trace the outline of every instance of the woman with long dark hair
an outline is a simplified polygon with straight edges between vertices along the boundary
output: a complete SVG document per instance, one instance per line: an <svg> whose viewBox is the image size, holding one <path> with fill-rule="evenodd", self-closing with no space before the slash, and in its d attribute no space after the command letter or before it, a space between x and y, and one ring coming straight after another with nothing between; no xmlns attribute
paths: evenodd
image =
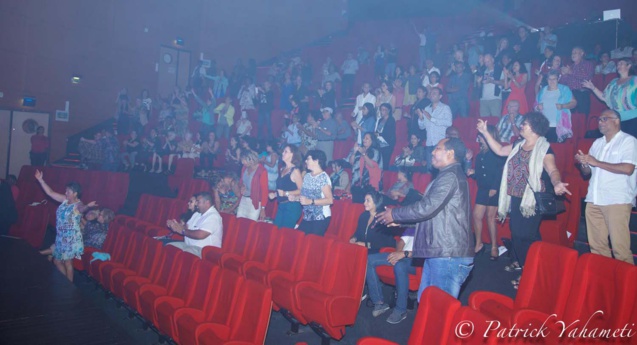
<svg viewBox="0 0 637 345"><path fill-rule="evenodd" d="M302 211L301 204L297 201L292 201L300 195L302 184L302 178L300 168L302 158L298 147L291 145L285 145L281 156L285 166L281 169L280 174L276 181L276 192L269 192L269 199L277 199L278 203L278 207L276 215L273 222L276 226L281 227L294 228L301 215Z"/></svg>

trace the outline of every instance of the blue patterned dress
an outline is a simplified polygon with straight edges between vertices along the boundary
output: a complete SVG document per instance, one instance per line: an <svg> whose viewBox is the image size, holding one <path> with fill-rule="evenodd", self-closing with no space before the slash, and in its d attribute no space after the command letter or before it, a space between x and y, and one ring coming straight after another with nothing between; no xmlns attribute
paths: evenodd
<svg viewBox="0 0 637 345"><path fill-rule="evenodd" d="M69 204L66 199L58 208L56 213L57 219L55 247L53 254L54 259L61 260L70 260L75 258L80 259L84 251L83 241L80 226L80 222L82 215L77 209L76 207L78 203Z"/></svg>

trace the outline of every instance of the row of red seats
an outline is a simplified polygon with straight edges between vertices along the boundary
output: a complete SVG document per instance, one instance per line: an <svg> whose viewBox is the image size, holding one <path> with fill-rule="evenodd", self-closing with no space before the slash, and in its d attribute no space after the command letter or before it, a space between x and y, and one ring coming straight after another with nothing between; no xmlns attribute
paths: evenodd
<svg viewBox="0 0 637 345"><path fill-rule="evenodd" d="M20 172L17 183L20 193L16 205L19 217L17 222L10 230L10 235L26 239L33 246L39 248L42 244L46 230L47 224L55 225L56 221L56 212L58 204L48 198L34 176L37 168L43 172L45 181L56 193L64 193L66 184L72 181L78 182L82 188L82 200L86 202L97 201L100 206L117 211L123 206L128 191L129 179L129 174L98 171L93 171L56 167L45 167L23 166ZM48 200L46 204L34 206L27 206L32 203L41 201Z"/></svg>
<svg viewBox="0 0 637 345"><path fill-rule="evenodd" d="M493 292L481 291L471 293L468 307L461 307L460 302L436 287L428 287L423 293L414 324L408 341L408 345L425 344L466 344L531 343L556 344L567 343L582 344L587 343L635 343L634 339L627 338L628 331L635 333L637 317L637 300L634 292L637 287L637 267L620 261L594 254L584 254L580 258L575 250L543 242L537 242L532 245L515 300ZM600 337L600 330L622 330L625 326L624 338L606 339ZM395 343L377 338L368 337L359 340L358 345L391 345ZM507 333L514 325L519 329L539 330L545 327L544 336L530 336L526 333ZM588 338L582 337L578 339L568 338L568 331L576 328L580 330L587 329ZM558 338L564 326L567 330L564 337ZM592 330L597 330L597 337L589 335ZM504 333L497 334L504 329Z"/></svg>
<svg viewBox="0 0 637 345"><path fill-rule="evenodd" d="M141 232L133 231L113 221L102 251L111 253L111 261L85 262L89 274L106 290L129 306L160 332L181 344L259 344L263 343L267 330L271 308L271 289L254 281L247 280L234 272L220 268L211 263L172 246L163 247L161 243Z"/></svg>
<svg viewBox="0 0 637 345"><path fill-rule="evenodd" d="M293 325L308 324L325 339L341 339L345 334L345 327L354 324L360 303L365 276L367 250L363 247L332 239L313 235L305 236L302 232L292 229L280 228L268 223L255 222L244 218L235 219L231 216L226 216L230 220L224 238L222 248L205 247L201 256L206 260L215 263L225 269L236 271L248 279L257 281L272 288L274 308L292 321Z"/></svg>

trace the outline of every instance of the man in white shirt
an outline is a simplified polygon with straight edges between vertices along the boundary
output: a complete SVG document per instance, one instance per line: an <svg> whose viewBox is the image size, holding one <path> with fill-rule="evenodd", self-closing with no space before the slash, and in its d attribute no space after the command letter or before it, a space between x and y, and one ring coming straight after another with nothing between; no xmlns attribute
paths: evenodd
<svg viewBox="0 0 637 345"><path fill-rule="evenodd" d="M451 110L449 106L441 102L442 92L438 87L430 89L429 98L432 103L423 110L416 110L417 115L419 116L418 125L421 130L425 129L427 134L426 137L425 158L427 171L431 169L431 156L434 149L440 140L445 139L446 135L446 131L448 127L452 126L453 119Z"/></svg>
<svg viewBox="0 0 637 345"><path fill-rule="evenodd" d="M502 69L496 66L492 54L484 54L484 66L481 73L478 76L477 81L482 84L482 89L480 101L480 117L486 117L493 116L500 117L501 115L502 105L501 86L505 85L502 79Z"/></svg>
<svg viewBox="0 0 637 345"><path fill-rule="evenodd" d="M184 242L171 242L169 244L200 257L203 247L208 246L215 246L221 249L223 233L222 219L218 211L213 206L214 199L209 192L202 192L197 195L197 206L198 212L195 212L187 223L183 224L173 219L167 221L167 226L173 231L184 236Z"/></svg>
<svg viewBox="0 0 637 345"><path fill-rule="evenodd" d="M621 130L621 118L619 112L609 109L602 112L599 118L599 130L605 136L596 140L587 155L580 151L575 156L584 175L591 175L586 201L586 220L588 240L592 253L603 255L633 264L634 263L630 245L629 221L632 207L634 207L637 194L637 174L634 169L637 164L637 139ZM612 254L608 241L609 235Z"/></svg>
<svg viewBox="0 0 637 345"><path fill-rule="evenodd" d="M354 110L352 113L352 117L354 117L356 122L359 123L363 116L362 111L364 103L369 103L376 104L376 97L370 93L370 83L364 83L362 87L362 93L357 96Z"/></svg>
<svg viewBox="0 0 637 345"><path fill-rule="evenodd" d="M396 251L389 253L379 253L368 255L366 282L368 286L369 296L374 305L373 316L377 317L390 309L389 305L383 302L382 285L376 271L376 267L383 266L393 266L396 285L396 290L397 296L395 309L386 321L395 325L406 318L409 290L409 274L416 274L415 266L412 265L412 253L415 228L412 227L405 230L396 246Z"/></svg>
<svg viewBox="0 0 637 345"><path fill-rule="evenodd" d="M353 87L356 74L359 68L358 60L354 59L353 54L348 53L346 59L341 66L341 70L343 74L342 83L342 88L341 93L343 98L347 98L353 96Z"/></svg>

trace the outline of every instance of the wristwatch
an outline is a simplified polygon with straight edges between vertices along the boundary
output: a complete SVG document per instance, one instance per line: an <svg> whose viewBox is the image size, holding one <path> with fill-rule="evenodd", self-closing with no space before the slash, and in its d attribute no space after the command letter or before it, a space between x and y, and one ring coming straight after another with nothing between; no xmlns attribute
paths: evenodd
<svg viewBox="0 0 637 345"><path fill-rule="evenodd" d="M407 251L404 251L404 254L405 258L409 258L409 253L411 252Z"/></svg>

